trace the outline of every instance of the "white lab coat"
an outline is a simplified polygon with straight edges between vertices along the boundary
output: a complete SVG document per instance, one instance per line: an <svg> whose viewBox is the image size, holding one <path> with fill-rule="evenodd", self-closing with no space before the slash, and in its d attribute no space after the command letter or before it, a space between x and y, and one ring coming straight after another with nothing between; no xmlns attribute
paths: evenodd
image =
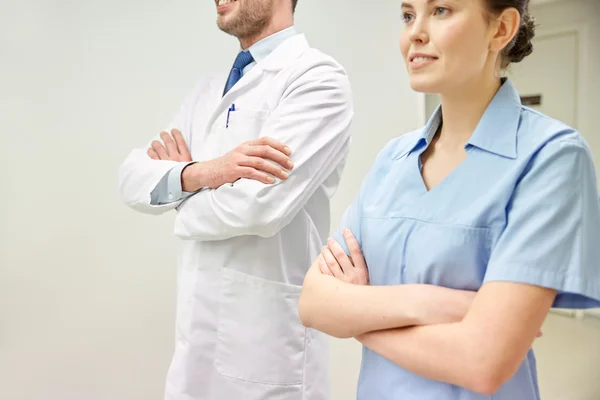
<svg viewBox="0 0 600 400"><path fill-rule="evenodd" d="M168 374L165 400L324 400L329 398L327 338L321 334L302 325L298 317L297 304L304 275L328 237L330 226L330 199L338 187L350 144L349 129L353 115L350 85L344 70L335 60L310 47L303 35L296 35L286 41L259 63L222 99L222 93L229 70L217 78L201 82L185 102L170 127L181 129L195 161L211 160L222 155L245 141L264 136L275 137L290 146L295 167L288 180L270 185L244 179L213 190L204 190L181 202L158 206L150 205L150 193L176 162L151 160L146 154L146 147L134 150L120 167L121 196L129 206L142 212L156 214L177 208L174 233L183 240L179 271L175 353ZM227 111L233 102L236 108L226 129Z"/></svg>

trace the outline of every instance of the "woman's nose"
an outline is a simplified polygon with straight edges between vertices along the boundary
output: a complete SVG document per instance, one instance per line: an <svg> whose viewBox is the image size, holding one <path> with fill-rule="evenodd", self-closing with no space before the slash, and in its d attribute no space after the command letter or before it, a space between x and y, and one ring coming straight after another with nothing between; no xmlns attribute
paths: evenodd
<svg viewBox="0 0 600 400"><path fill-rule="evenodd" d="M425 43L429 41L429 36L425 24L427 24L423 21L416 20L411 27L411 30L409 36L411 42L416 43Z"/></svg>

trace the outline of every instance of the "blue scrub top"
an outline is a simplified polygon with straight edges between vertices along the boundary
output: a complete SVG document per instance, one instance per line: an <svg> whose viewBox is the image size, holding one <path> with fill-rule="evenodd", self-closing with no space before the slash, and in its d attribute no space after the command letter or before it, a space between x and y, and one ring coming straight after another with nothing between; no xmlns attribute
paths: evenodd
<svg viewBox="0 0 600 400"><path fill-rule="evenodd" d="M600 307L600 205L595 171L589 147L577 131L562 123L523 106L518 93L508 80L504 80L466 146L467 158L445 180L429 191L424 184L420 170L420 156L430 143L443 120L439 106L424 128L395 139L383 149L362 185L358 196L345 213L341 226L334 238L347 249L341 234L342 228L349 228L358 239L368 266L372 285L395 285L407 283L431 284L455 289L478 290L484 283L494 281L512 281L552 288L560 291L553 307L568 308ZM358 400L476 400L492 398L452 385L420 377L396 365L365 347L358 388ZM531 350L517 373L493 396L493 400L540 400L534 354Z"/></svg>

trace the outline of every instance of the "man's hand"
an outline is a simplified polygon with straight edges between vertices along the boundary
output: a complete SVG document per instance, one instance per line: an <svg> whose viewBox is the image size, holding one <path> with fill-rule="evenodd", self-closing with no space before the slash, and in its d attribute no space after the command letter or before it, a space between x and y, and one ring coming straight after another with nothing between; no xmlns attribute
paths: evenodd
<svg viewBox="0 0 600 400"><path fill-rule="evenodd" d="M170 134L166 132L161 132L160 136L164 143L164 144L156 140L152 142L151 147L146 151L149 157L155 160L167 160L181 162L192 162L191 156L184 139L180 131L176 129L173 129Z"/></svg>
<svg viewBox="0 0 600 400"><path fill-rule="evenodd" d="M346 253L339 243L329 238L328 245L324 247L319 258L319 264L322 274L331 275L345 282L360 285L369 285L369 275L365 260L363 256L358 242L353 235L350 230L346 229L343 232L344 238L350 252L350 258Z"/></svg>
<svg viewBox="0 0 600 400"><path fill-rule="evenodd" d="M219 158L205 162L200 162L190 165L183 170L182 177L182 184L183 190L193 192L205 187L215 189L227 183L232 183L243 178L256 180L266 184L271 184L275 182L275 177L285 181L290 174L286 170L291 170L295 164L290 160L291 150L284 144L271 138L264 137L255 140L246 142Z"/></svg>

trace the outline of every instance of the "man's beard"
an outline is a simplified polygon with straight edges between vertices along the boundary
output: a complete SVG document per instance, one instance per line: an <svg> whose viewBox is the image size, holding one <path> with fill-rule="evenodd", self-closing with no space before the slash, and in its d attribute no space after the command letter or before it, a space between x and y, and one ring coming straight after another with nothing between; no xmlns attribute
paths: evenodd
<svg viewBox="0 0 600 400"><path fill-rule="evenodd" d="M220 29L225 32L240 39L258 35L264 30L269 23L271 18L272 4L272 0L238 0L238 8L235 12L232 18L223 18L219 17L217 23Z"/></svg>

